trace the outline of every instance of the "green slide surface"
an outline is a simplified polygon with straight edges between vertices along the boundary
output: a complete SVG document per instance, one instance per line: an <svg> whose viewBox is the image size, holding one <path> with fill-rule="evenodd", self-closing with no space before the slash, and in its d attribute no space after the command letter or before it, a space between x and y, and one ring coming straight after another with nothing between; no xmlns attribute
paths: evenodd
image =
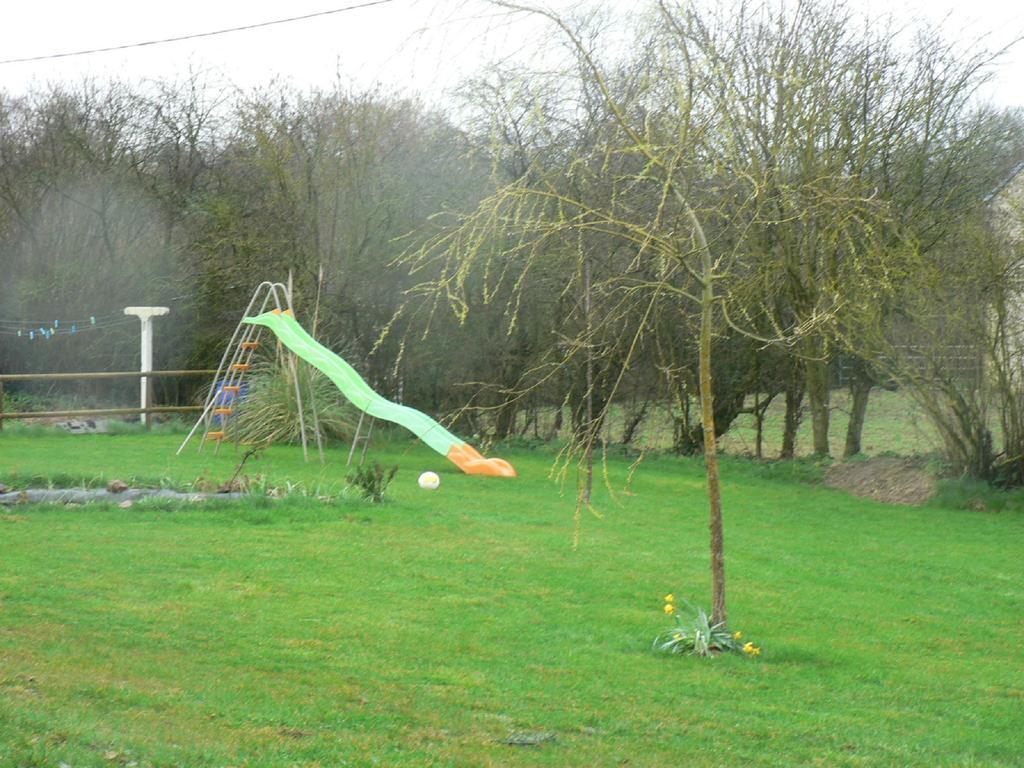
<svg viewBox="0 0 1024 768"><path fill-rule="evenodd" d="M302 359L325 374L355 407L371 416L395 423L411 431L427 445L446 458L453 447L462 445L464 441L452 434L433 419L418 410L386 400L372 389L349 363L319 343L290 315L268 312L255 317L245 318L245 323L265 326L274 333L281 342Z"/></svg>

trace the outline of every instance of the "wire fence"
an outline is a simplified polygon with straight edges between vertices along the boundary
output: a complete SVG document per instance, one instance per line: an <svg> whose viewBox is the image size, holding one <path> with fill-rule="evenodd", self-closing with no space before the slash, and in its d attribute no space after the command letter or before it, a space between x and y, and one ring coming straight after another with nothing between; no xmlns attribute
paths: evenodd
<svg viewBox="0 0 1024 768"><path fill-rule="evenodd" d="M937 350L913 345L902 345L895 348L901 359L900 366L912 374L926 376L938 373L951 379L968 381L977 380L984 368L983 356L977 347L970 345L948 345ZM834 367L834 385L840 387L848 386L856 375L859 361L852 356L844 355L838 358ZM887 382L895 386L896 381Z"/></svg>

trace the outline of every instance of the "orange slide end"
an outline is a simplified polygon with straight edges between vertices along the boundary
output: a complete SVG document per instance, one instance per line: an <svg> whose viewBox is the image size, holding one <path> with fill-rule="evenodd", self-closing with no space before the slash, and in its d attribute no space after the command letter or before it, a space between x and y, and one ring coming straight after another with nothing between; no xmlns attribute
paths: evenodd
<svg viewBox="0 0 1024 768"><path fill-rule="evenodd" d="M499 477L517 477L517 473L510 463L500 458L485 458L468 443L452 446L446 457L454 463L466 474Z"/></svg>

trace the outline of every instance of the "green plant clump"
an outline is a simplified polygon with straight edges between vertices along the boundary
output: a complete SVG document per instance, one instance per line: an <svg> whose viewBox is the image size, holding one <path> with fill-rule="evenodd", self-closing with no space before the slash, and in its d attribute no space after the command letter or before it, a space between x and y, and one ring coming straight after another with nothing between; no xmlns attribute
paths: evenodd
<svg viewBox="0 0 1024 768"><path fill-rule="evenodd" d="M237 438L245 443L260 444L277 443L298 444L301 438L299 410L294 384L287 363L277 361L258 365L250 381L249 391L241 405L234 426ZM308 439L316 440L315 424L319 425L320 435L323 440L349 440L355 431L354 409L341 397L336 387L319 371L305 364L299 364L297 374L302 394L302 413Z"/></svg>
<svg viewBox="0 0 1024 768"><path fill-rule="evenodd" d="M356 468L347 478L350 487L357 491L362 499L377 503L383 502L387 488L398 472L398 465L393 465L389 470L385 470L376 460L372 466L361 466Z"/></svg>
<svg viewBox="0 0 1024 768"><path fill-rule="evenodd" d="M664 613L673 618L675 626L659 634L655 639L653 645L654 649L665 653L693 655L708 657L721 653L732 652L741 652L752 657L761 655L761 649L750 642L742 643L742 632L731 632L723 622L712 624L706 612L684 600L685 612L676 605L676 599L672 593L665 596Z"/></svg>

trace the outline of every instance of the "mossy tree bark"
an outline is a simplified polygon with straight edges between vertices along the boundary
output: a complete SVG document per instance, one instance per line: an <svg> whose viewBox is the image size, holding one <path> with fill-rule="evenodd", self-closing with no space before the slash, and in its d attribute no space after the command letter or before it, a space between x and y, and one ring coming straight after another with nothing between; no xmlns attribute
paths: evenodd
<svg viewBox="0 0 1024 768"><path fill-rule="evenodd" d="M717 442L714 417L714 392L711 366L712 362L712 337L714 317L714 284L711 278L710 269L705 269L702 294L699 356L700 392L708 500L709 504L709 525L711 545L712 603L712 623L726 623L727 619L723 520ZM710 267L710 254L704 257Z"/></svg>
<svg viewBox="0 0 1024 768"><path fill-rule="evenodd" d="M829 456L831 452L829 443L830 411L830 369L827 361L822 359L815 354L805 362L806 380L806 388L812 422L813 444L813 453L818 456Z"/></svg>
<svg viewBox="0 0 1024 768"><path fill-rule="evenodd" d="M870 394L873 382L864 367L862 362L858 361L854 369L849 388L851 399L850 417L848 422L843 456L847 458L861 453L862 447L862 436Z"/></svg>
<svg viewBox="0 0 1024 768"><path fill-rule="evenodd" d="M794 360L792 370L785 391L785 402L784 425L780 459L793 459L795 455L797 434L801 420L801 411L804 395L804 384L799 360Z"/></svg>

